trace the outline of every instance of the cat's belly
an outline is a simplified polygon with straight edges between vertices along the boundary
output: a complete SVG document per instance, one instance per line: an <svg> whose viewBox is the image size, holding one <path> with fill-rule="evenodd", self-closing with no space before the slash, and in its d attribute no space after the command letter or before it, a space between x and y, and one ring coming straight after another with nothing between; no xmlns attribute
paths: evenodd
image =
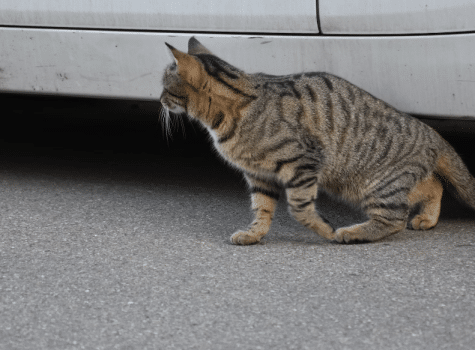
<svg viewBox="0 0 475 350"><path fill-rule="evenodd" d="M319 187L334 195L345 199L354 204L359 204L364 196L364 189L367 185L368 178L367 180L361 173L339 171L335 169L328 168L323 170L319 179Z"/></svg>
<svg viewBox="0 0 475 350"><path fill-rule="evenodd" d="M262 179L266 179L270 181L275 182L282 184L285 184L285 179L277 173L275 171L276 163L269 160L255 161L251 159L242 159L233 163L233 164L240 168L243 172L248 173Z"/></svg>

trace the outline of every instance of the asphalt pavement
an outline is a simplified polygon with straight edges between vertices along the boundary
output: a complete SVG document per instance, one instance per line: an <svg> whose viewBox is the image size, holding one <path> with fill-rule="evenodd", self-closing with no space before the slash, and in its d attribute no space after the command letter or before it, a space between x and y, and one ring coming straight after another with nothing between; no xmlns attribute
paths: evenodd
<svg viewBox="0 0 475 350"><path fill-rule="evenodd" d="M282 200L270 233L259 244L252 246L233 246L228 239L235 230L245 227L251 218L249 197L242 177L214 156L206 136L199 127L188 122L178 123L172 139L163 138L156 103L0 95L3 125L0 131L0 349L371 349L475 349L475 213L448 195L444 196L441 220L435 229L424 232L407 230L376 243L340 245L317 236L291 219ZM475 131L469 121L455 127L443 121L434 123L463 156L475 175L474 149ZM316 205L336 227L361 220L362 216L357 210L322 194Z"/></svg>

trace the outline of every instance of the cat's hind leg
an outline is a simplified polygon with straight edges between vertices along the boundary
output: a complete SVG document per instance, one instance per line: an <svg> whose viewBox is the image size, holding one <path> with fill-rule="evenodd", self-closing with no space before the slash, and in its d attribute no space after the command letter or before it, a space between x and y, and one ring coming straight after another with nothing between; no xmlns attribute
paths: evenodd
<svg viewBox="0 0 475 350"><path fill-rule="evenodd" d="M443 187L439 180L438 180L433 174L415 186L408 195L408 200L411 207L418 205L421 207L419 213L408 223L407 227L410 229L425 230L433 228L437 224L440 213Z"/></svg>
<svg viewBox="0 0 475 350"><path fill-rule="evenodd" d="M258 243L263 236L269 231L280 193L280 189L276 184L256 179L246 175L246 179L249 184L251 192L252 209L255 217L248 230L235 232L231 237L231 243L238 245L248 245Z"/></svg>
<svg viewBox="0 0 475 350"><path fill-rule="evenodd" d="M379 215L375 215L366 222L347 227L339 228L335 233L335 240L340 243L362 243L375 241L400 231L404 229L406 225L406 221L389 217L383 217Z"/></svg>
<svg viewBox="0 0 475 350"><path fill-rule="evenodd" d="M388 179L382 184L369 190L362 202L362 208L370 219L363 223L340 228L335 232L335 240L340 243L372 242L393 234L402 230L406 227L409 214L409 205L407 196L411 188L410 181L415 179L408 173L403 173L403 175ZM403 176L406 178L404 182Z"/></svg>
<svg viewBox="0 0 475 350"><path fill-rule="evenodd" d="M318 187L316 183L313 183L309 185L303 185L299 187L291 188L286 188L287 199L289 206L289 210L292 216L299 222L306 227L312 230L321 236L331 240L334 238L334 229L316 212L315 203L317 197Z"/></svg>

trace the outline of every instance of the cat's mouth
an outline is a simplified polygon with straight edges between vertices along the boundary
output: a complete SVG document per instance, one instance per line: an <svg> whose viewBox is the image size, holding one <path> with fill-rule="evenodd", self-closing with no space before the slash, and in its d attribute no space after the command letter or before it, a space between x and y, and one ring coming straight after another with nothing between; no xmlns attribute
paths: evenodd
<svg viewBox="0 0 475 350"><path fill-rule="evenodd" d="M180 114L185 113L185 109L181 106L174 104L165 104L162 102L163 107L169 112L170 112L174 114Z"/></svg>

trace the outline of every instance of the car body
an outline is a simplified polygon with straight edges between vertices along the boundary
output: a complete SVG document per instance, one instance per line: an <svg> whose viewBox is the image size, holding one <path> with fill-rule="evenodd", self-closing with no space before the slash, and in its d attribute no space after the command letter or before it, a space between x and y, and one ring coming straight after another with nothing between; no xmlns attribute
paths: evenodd
<svg viewBox="0 0 475 350"><path fill-rule="evenodd" d="M161 0L78 0L74 1L50 0L3 0L0 4L0 91L151 100L157 100L162 90L161 75L170 58L166 50L165 41L185 51L189 37L194 36L219 57L250 73L259 72L278 75L315 71L326 71L348 80L405 112L437 118L475 118L475 2L471 0L455 0L449 3L438 0L415 0L399 2L388 0L302 0L297 3L280 0L209 0L176 0L172 2Z"/></svg>

